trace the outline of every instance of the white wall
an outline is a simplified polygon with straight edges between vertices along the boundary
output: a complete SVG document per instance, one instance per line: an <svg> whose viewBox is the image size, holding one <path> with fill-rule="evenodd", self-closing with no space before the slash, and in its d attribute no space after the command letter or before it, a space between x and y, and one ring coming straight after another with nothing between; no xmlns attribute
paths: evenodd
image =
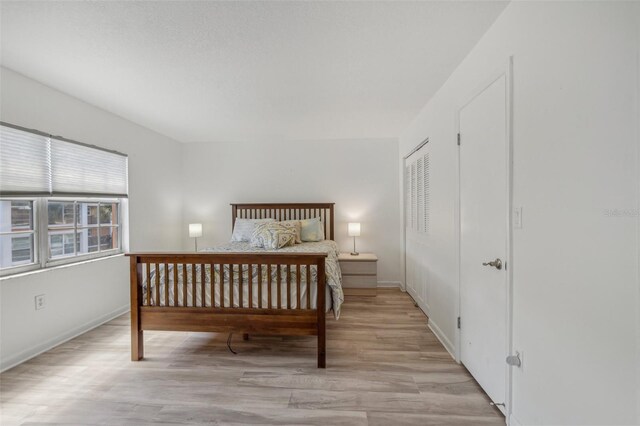
<svg viewBox="0 0 640 426"><path fill-rule="evenodd" d="M347 223L352 220L362 222L362 236L357 239L358 251L363 252L371 251L379 255L378 278L383 284L400 283L400 253L398 195L398 167L395 160L398 155L397 140L336 140L332 141L310 141L185 144L183 150L184 190L184 248L192 249L194 242L186 237L186 223L202 222L204 235L199 242L200 247L227 242L231 234L231 202L336 202L336 240L344 251L352 251L352 240L347 235Z"/></svg>
<svg viewBox="0 0 640 426"><path fill-rule="evenodd" d="M496 69L505 68L508 56L514 55L514 206L523 206L523 228L514 230L513 252L514 302L514 348L524 352L523 368L514 370L513 395L513 418L522 424L635 424L639 419L637 374L640 355L635 340L638 324L638 221L633 209L638 207L638 67L637 4L617 2L513 2L416 118L400 140L400 157L427 136L432 148L432 230L434 243L428 249L435 271L429 271L432 281L431 318L448 338L455 343L456 301L458 297L457 254L455 215L457 186L456 110ZM619 217L606 216L606 209L627 211Z"/></svg>
<svg viewBox="0 0 640 426"><path fill-rule="evenodd" d="M181 145L175 141L45 86L5 68L0 68L0 119L6 122L123 152L129 154L129 218L130 232L129 245L132 250L178 250L181 245L182 202L180 193L181 177ZM128 270L128 259L122 256L77 265L67 266L14 277L3 278L0 282L0 368L4 369L129 309ZM35 312L34 295L46 294L46 308Z"/></svg>
<svg viewBox="0 0 640 426"><path fill-rule="evenodd" d="M640 117L640 4L636 4L636 21L637 43L637 69L636 92L636 106L635 113L636 117ZM637 362L636 366L637 382L636 386L637 392L637 397L636 401L637 407L637 423L640 424L640 362ZM637 309L637 328L636 333L638 358L640 358L640 309ZM639 224L638 228L638 239L639 243L637 255L640 259L640 198L636 206L638 213L638 219ZM640 195L640 149L638 149L638 174L637 181L639 185L638 192ZM640 119L638 119L636 129L636 139L639 146L640 146ZM640 305L640 285L638 285L638 305ZM640 260L639 262L639 281L640 279Z"/></svg>

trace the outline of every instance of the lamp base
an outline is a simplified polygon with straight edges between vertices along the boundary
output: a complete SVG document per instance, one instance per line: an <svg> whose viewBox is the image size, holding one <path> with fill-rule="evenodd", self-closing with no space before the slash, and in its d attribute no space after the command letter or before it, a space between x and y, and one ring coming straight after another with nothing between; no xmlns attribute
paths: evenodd
<svg viewBox="0 0 640 426"><path fill-rule="evenodd" d="M351 252L350 255L355 256L359 255L359 253L357 252Z"/></svg>

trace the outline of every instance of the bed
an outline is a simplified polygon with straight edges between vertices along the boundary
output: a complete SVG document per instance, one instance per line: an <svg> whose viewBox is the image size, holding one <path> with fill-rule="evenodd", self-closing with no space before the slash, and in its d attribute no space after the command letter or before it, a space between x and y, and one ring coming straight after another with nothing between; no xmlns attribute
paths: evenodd
<svg viewBox="0 0 640 426"><path fill-rule="evenodd" d="M190 253L129 253L131 271L131 357L135 362L144 357L143 333L150 330L242 333L245 338L250 334L289 335L317 335L317 368L326 368L325 315L330 310L338 318L343 297L339 265L337 260L338 248L334 241L334 203L263 203L258 204L232 204L232 226L240 219L255 219L272 218L279 221L319 218L328 240L297 245L276 250L257 249L246 243L235 242Z"/></svg>

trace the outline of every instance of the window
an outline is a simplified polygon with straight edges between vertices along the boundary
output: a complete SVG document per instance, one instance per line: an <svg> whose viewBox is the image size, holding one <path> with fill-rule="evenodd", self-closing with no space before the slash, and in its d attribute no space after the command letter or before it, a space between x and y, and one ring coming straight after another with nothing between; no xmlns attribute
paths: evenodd
<svg viewBox="0 0 640 426"><path fill-rule="evenodd" d="M36 236L34 222L34 202L21 200L0 200L0 239L1 245L0 268L6 268L10 267L34 264L37 260L36 253Z"/></svg>
<svg viewBox="0 0 640 426"><path fill-rule="evenodd" d="M0 122L0 274L5 275L119 253L122 249L122 217L127 195L128 177L127 157L123 154L28 130Z"/></svg>
<svg viewBox="0 0 640 426"><path fill-rule="evenodd" d="M106 200L77 201L48 199L47 203L48 219L49 260L92 253L113 251L120 248L120 239L119 202Z"/></svg>

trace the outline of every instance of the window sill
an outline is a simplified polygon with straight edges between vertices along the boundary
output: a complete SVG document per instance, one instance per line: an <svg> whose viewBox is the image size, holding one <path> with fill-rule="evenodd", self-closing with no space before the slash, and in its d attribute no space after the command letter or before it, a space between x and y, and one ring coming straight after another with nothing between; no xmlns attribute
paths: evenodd
<svg viewBox="0 0 640 426"><path fill-rule="evenodd" d="M118 257L124 257L125 253L117 253L111 255L69 263L37 269L33 270L0 277L0 281L11 280L9 279L19 278L31 275L49 272L52 271L76 266L90 263L103 261L111 259Z"/></svg>

